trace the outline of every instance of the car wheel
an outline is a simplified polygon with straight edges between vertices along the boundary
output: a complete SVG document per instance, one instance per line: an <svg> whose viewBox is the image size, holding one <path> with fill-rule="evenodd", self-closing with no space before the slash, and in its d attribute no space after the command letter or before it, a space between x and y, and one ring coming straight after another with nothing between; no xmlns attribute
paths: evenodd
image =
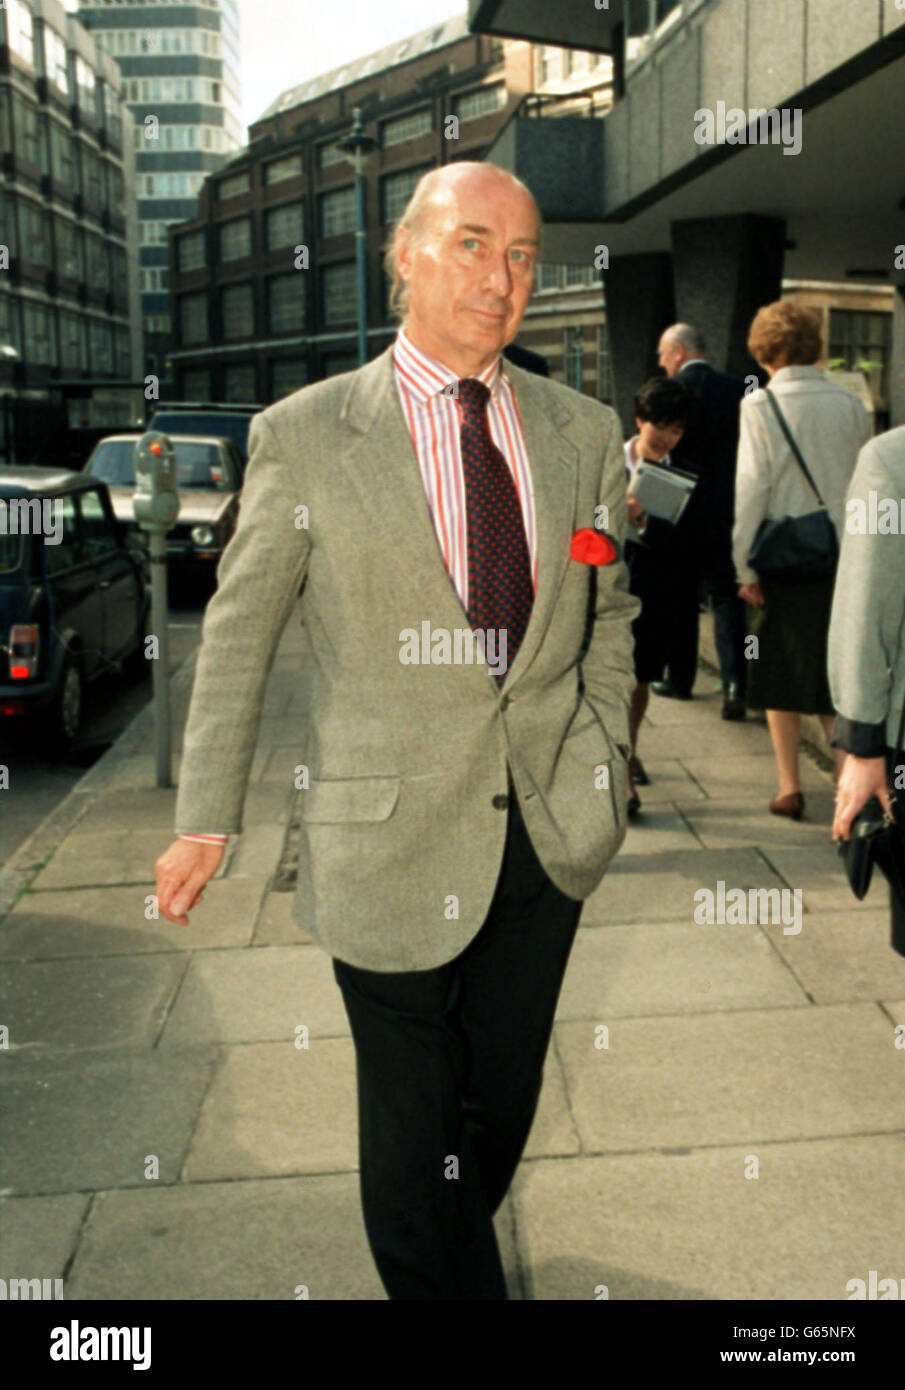
<svg viewBox="0 0 905 1390"><path fill-rule="evenodd" d="M81 728L83 715L83 695L84 689L81 670L77 658L66 656L56 692L50 710L49 746L54 755L61 757L70 749Z"/></svg>

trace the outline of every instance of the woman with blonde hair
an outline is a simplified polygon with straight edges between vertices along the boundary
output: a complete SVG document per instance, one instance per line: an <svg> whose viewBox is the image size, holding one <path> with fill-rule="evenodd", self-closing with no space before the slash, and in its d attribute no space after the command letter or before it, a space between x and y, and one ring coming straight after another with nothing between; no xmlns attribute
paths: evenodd
<svg viewBox="0 0 905 1390"><path fill-rule="evenodd" d="M822 351L820 321L815 311L784 300L762 307L751 324L748 351L770 377L769 386L745 397L741 404L733 548L740 595L748 604L748 632L758 640L750 665L748 705L765 710L777 765L779 788L769 810L799 820L805 808L799 780L800 714L817 714L828 740L832 731L834 708L827 676L827 642L835 573L816 578L759 574L748 560L762 523L827 510L838 543L843 533L845 496L860 451L871 435L871 420L858 397L830 380L816 365Z"/></svg>

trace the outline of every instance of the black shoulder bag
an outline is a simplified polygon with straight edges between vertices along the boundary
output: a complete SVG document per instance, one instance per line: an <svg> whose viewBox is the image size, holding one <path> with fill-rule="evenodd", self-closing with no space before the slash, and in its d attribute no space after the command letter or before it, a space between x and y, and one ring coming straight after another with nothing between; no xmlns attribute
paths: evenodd
<svg viewBox="0 0 905 1390"><path fill-rule="evenodd" d="M901 864L902 844L893 817L885 812L879 798L872 796L851 823L849 840L839 840L838 847L852 891L859 900L866 897L870 884L875 862L900 898L905 902L905 865ZM903 705L895 748L898 753L902 748L903 729L905 731L905 705ZM891 806L896 800L894 788L889 787L889 795Z"/></svg>
<svg viewBox="0 0 905 1390"><path fill-rule="evenodd" d="M773 392L767 386L766 393L796 460L820 502L820 509L802 515L762 521L755 536L748 558L748 565L764 578L787 584L802 583L831 576L835 572L839 553L838 538L833 523Z"/></svg>

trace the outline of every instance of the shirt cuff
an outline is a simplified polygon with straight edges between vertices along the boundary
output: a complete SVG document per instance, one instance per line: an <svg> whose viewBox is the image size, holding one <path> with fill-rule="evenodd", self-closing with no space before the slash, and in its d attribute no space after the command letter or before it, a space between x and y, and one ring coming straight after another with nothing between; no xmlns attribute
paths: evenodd
<svg viewBox="0 0 905 1390"><path fill-rule="evenodd" d="M886 750L885 722L877 724L862 723L837 714L829 742L831 747L839 748L861 758L872 758L885 756Z"/></svg>
<svg viewBox="0 0 905 1390"><path fill-rule="evenodd" d="M176 837L206 843L215 843L225 844L230 836L224 834L212 834L188 832L178 832Z"/></svg>

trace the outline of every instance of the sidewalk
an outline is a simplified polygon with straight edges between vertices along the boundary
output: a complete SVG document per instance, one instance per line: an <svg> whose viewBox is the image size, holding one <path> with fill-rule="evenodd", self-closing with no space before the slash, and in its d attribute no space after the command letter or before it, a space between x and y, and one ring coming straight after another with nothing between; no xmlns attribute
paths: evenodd
<svg viewBox="0 0 905 1390"><path fill-rule="evenodd" d="M764 726L721 722L714 678L702 671L691 704L653 698L639 749L653 784L640 790L644 813L583 915L562 993L541 1102L524 1160L497 1223L513 1299L616 1299L846 1299L848 1280L905 1276L905 1051L895 1047L894 1023L905 1023L905 962L891 951L883 883L860 906L847 889L829 836L831 779L805 760L806 822L795 824L768 814L774 763ZM0 915L21 894L0 924L1 1022L10 1027L0 1102L0 1278L64 1278L66 1299L294 1299L301 1284L312 1299L383 1299L358 1207L354 1050L328 957L290 921L291 893L271 890L287 837L304 712L295 692L302 633L292 621L273 666L246 805L245 825L187 928L144 918L155 858L171 840L175 790L155 790L151 709L144 711L0 875ZM698 925L694 893L732 887L802 890L801 932L774 925ZM173 677L174 712L183 726L193 665ZM294 1046L299 1024L309 1029L308 1049Z"/></svg>

